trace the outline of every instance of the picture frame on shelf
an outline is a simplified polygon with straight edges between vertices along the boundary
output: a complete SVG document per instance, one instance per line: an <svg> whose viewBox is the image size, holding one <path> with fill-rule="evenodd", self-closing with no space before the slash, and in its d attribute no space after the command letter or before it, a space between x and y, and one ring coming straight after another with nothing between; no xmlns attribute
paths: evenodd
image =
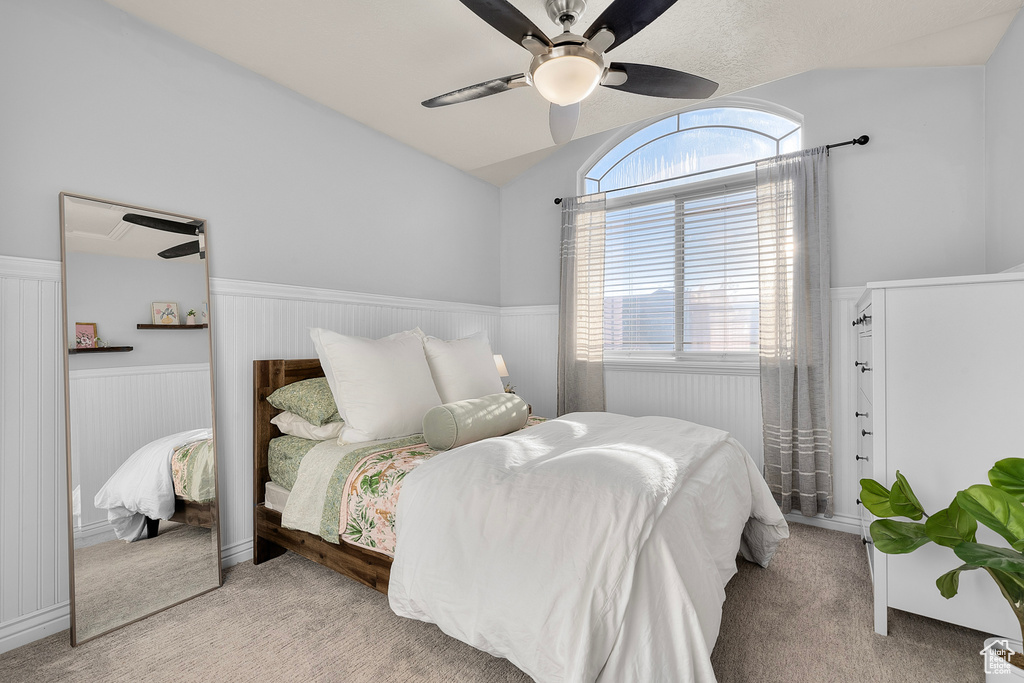
<svg viewBox="0 0 1024 683"><path fill-rule="evenodd" d="M98 336L96 323L86 322L75 322L75 348L97 348L97 342Z"/></svg>
<svg viewBox="0 0 1024 683"><path fill-rule="evenodd" d="M180 320L178 310L177 303L173 302L153 302L151 307L153 324L158 325L180 325Z"/></svg>

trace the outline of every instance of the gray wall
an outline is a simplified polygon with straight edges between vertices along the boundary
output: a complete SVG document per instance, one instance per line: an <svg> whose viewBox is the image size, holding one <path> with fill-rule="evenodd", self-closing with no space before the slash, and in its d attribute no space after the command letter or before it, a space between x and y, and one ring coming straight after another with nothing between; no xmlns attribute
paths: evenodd
<svg viewBox="0 0 1024 683"><path fill-rule="evenodd" d="M498 189L406 146L208 52L143 23L98 0L0 1L0 251L0 255L59 259L57 193L63 190L198 216L210 220L211 276L485 304L498 304Z"/></svg>
<svg viewBox="0 0 1024 683"><path fill-rule="evenodd" d="M67 253L68 320L69 334L73 334L75 322L95 322L99 336L113 346L133 346L132 352L107 352L71 355L70 370L135 366L209 363L210 348L207 330L184 330L178 329L138 330L137 323L152 323L150 307L153 302L177 302L181 322L185 324L187 311L193 307L197 312L197 323L207 296L205 264L139 259L75 252Z"/></svg>
<svg viewBox="0 0 1024 683"><path fill-rule="evenodd" d="M781 105L803 115L805 147L847 140L864 133L872 136L869 146L834 150L831 163L832 239L832 286L858 286L875 280L985 273L984 134L984 68L960 68L828 70L810 72L745 91L740 96ZM552 197L576 194L576 174L584 163L621 130L575 141L501 189L502 305L555 304L558 300L558 248L560 215Z"/></svg>
<svg viewBox="0 0 1024 683"><path fill-rule="evenodd" d="M989 272L996 272L1024 264L1024 204L1021 200L1021 191L1024 184L1024 173L1021 169L1024 161L1024 51L1024 17L1019 13L986 66L986 112L987 194L987 267Z"/></svg>

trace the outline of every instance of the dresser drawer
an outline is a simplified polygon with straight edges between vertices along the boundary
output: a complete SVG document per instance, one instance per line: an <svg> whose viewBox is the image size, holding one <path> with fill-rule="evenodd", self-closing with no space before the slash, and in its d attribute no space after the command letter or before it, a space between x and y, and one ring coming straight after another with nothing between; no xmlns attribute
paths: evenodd
<svg viewBox="0 0 1024 683"><path fill-rule="evenodd" d="M856 378L857 384L864 399L870 404L873 400L872 337L870 334L862 334L858 336L857 351L857 355L855 360Z"/></svg>

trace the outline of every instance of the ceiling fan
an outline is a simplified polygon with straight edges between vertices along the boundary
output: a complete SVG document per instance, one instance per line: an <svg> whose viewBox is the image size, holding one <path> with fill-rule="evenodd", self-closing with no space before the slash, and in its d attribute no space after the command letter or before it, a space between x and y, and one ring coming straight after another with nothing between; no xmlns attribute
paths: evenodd
<svg viewBox="0 0 1024 683"><path fill-rule="evenodd" d="M551 40L507 0L459 0L483 20L534 55L528 72L487 81L459 89L424 101L423 106L433 108L481 98L517 88L532 86L550 103L549 124L554 143L562 144L571 140L578 122L581 101L591 94L597 85L632 93L665 98L706 99L717 90L718 84L702 77L658 66L605 61L605 55L661 16L677 0L614 0L581 36L570 31L586 8L586 0L546 0L547 15L563 28L563 33Z"/></svg>
<svg viewBox="0 0 1024 683"><path fill-rule="evenodd" d="M181 222L144 215L131 213L127 213L122 216L123 221L144 227L183 235L198 236L203 234L203 221L194 221ZM205 252L202 248L199 239L180 244L157 253L163 259L173 259L198 254L201 259L205 259Z"/></svg>

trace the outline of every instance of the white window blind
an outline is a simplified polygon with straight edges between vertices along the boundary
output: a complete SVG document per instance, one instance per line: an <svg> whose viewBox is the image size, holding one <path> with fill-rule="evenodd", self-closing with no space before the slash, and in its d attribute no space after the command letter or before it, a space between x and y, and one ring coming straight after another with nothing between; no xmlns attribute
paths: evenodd
<svg viewBox="0 0 1024 683"><path fill-rule="evenodd" d="M609 357L689 357L711 355L756 354L758 346L758 250L756 196L753 180L737 182L735 177L726 183L679 188L674 193L651 198L634 195L614 204L610 200L606 218L604 277L604 345Z"/></svg>

